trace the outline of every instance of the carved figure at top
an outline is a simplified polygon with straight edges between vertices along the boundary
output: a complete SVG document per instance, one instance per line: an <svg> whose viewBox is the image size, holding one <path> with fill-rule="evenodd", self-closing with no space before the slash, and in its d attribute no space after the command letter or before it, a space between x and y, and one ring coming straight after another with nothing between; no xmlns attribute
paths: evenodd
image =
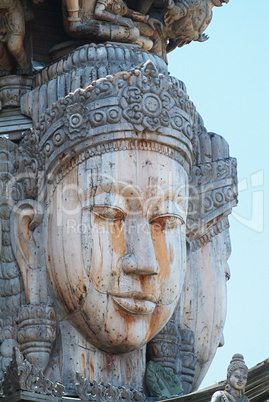
<svg viewBox="0 0 269 402"><path fill-rule="evenodd" d="M99 37L100 39L139 44L144 50L149 50L166 59L166 53L172 51L175 47L179 47L189 43L193 40L203 42L209 38L203 33L211 21L212 17L212 9L214 6L219 7L224 3L228 3L228 0L152 0L136 5L137 10L129 9L129 2L134 7L130 0L125 2L121 0L114 1L110 0L84 1L80 9L78 0L64 0L64 5L67 11L67 15L66 29L71 36L84 36L86 35ZM97 19L100 23L96 24Z"/></svg>
<svg viewBox="0 0 269 402"><path fill-rule="evenodd" d="M25 28L24 11L22 6L19 0L0 0L0 27L1 25L0 34L0 61L1 67L7 70L12 70L12 63L9 56L8 52L15 58L16 63L19 68L25 67L27 63L25 51L23 47L23 43L25 32Z"/></svg>
<svg viewBox="0 0 269 402"><path fill-rule="evenodd" d="M248 369L241 354L235 354L232 358L227 370L227 379L225 389L225 391L218 391L214 393L211 399L211 402L249 402L249 400L244 394L245 387L247 382Z"/></svg>
<svg viewBox="0 0 269 402"><path fill-rule="evenodd" d="M21 68L25 68L27 65L27 58L23 44L25 33L25 11L20 1L21 0L0 0L0 68L7 70L12 70L14 66L13 57L16 67ZM36 3L42 2L45 0L32 0Z"/></svg>
<svg viewBox="0 0 269 402"><path fill-rule="evenodd" d="M168 0L163 17L165 25L164 32L165 39L169 41L166 51L168 53L178 47L188 44L192 41L204 42L208 39L207 35L203 33L211 21L212 19L212 11L213 7L221 7L223 3L228 3L230 0L174 0Z"/></svg>
<svg viewBox="0 0 269 402"><path fill-rule="evenodd" d="M89 10L90 4L85 4L85 8L80 11L79 0L64 0L68 15L68 32L76 36L87 35L91 35L102 40L108 40L120 42L125 42L140 45L143 50L149 51L153 46L154 41L159 37L156 35L155 24L159 27L162 25L158 20L152 18L148 15L144 15L129 8L124 0L98 0L91 3L93 7L91 8L92 18L89 19L89 13L84 13L85 9Z"/></svg>

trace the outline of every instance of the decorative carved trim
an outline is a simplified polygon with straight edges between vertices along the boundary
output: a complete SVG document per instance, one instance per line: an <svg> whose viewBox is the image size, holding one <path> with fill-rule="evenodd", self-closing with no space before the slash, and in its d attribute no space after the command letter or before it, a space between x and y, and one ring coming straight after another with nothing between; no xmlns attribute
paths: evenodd
<svg viewBox="0 0 269 402"><path fill-rule="evenodd" d="M145 131L169 134L188 144L193 136L193 124L196 119L196 110L186 93L171 81L166 80L164 76L160 74L152 62L148 61L141 68L126 72L121 72L113 76L109 76L94 82L84 90L80 89L61 99L48 110L36 126L36 133L40 140L40 150L47 159L59 155L55 152L59 146L62 152L67 148L76 144L84 139L89 140L100 133L104 133L101 143L110 140L113 132L118 131L118 127L114 126L119 124L129 131L131 130L140 133ZM183 133L183 139L179 134Z"/></svg>
<svg viewBox="0 0 269 402"><path fill-rule="evenodd" d="M31 305L30 304L21 307L19 314L19 335L18 339L21 344L38 340L39 341L54 342L56 334L56 321L54 309L50 306L45 304ZM38 333L35 333L28 329L38 327Z"/></svg>
<svg viewBox="0 0 269 402"><path fill-rule="evenodd" d="M10 225L10 215L13 205L21 199L23 192L21 187L14 178L16 172L13 163L15 156L16 145L5 139L0 139L0 235L0 308L1 312L0 329L0 342L1 346L0 357L0 379L3 379L3 374L12 359L12 350L13 346L18 346L17 339L17 321L18 311L21 303L24 299L24 293L20 276L20 271L11 246Z"/></svg>
<svg viewBox="0 0 269 402"><path fill-rule="evenodd" d="M150 59L158 68L163 73L167 73L167 65L159 56L146 52L139 47L126 44L117 44L108 42L104 44L91 44L82 46L70 53L67 56L45 68L36 74L34 78L35 86L40 86L62 74L65 74L77 69L85 69L90 67L91 71L94 70L93 76L98 79L110 74L114 74L119 71L127 70L145 62ZM101 68L96 66L101 65Z"/></svg>
<svg viewBox="0 0 269 402"><path fill-rule="evenodd" d="M235 183L237 178L236 173L237 163L235 158L226 158L217 161L203 164L199 164L193 167L191 175L190 183L194 188L201 187L201 191L203 190L205 185L214 182L229 178Z"/></svg>
<svg viewBox="0 0 269 402"><path fill-rule="evenodd" d="M18 337L18 341L21 346L21 350L28 360L36 366L44 370L47 365L53 344L56 338L56 321L54 309L50 306L45 304L33 305L29 304L21 307L19 314Z"/></svg>
<svg viewBox="0 0 269 402"><path fill-rule="evenodd" d="M211 226L216 225L220 218L230 212L231 208L237 204L237 190L236 161L234 158L228 158L195 166L192 171L189 189L189 198L188 213L187 230L189 239L193 240L205 235L209 230ZM221 224L215 230L222 231ZM210 232L213 237L214 230Z"/></svg>
<svg viewBox="0 0 269 402"><path fill-rule="evenodd" d="M22 96L32 89L33 80L32 77L25 76L21 75L10 75L8 76L0 77L0 92L1 108L20 107L20 100Z"/></svg>
<svg viewBox="0 0 269 402"><path fill-rule="evenodd" d="M145 378L147 386L151 395L158 397L158 400L162 399L166 399L175 396L183 395L183 391L182 384L179 378L175 375L173 371L159 364L152 362L154 361L149 361L147 365L146 373Z"/></svg>
<svg viewBox="0 0 269 402"><path fill-rule="evenodd" d="M214 223L211 223L211 226L210 226L205 234L198 238L195 238L191 240L192 244L192 251L195 251L202 247L206 244L210 242L214 237L221 233L226 229L229 229L229 224L228 217L227 215L220 217L222 218L218 220L214 220Z"/></svg>
<svg viewBox="0 0 269 402"><path fill-rule="evenodd" d="M180 329L175 323L173 316L172 317L159 333L147 344L147 355L149 360L167 369L172 370L175 375L177 375L181 382L185 393L191 392L190 391L194 378L197 359L194 348L195 335L194 335L193 331L185 329Z"/></svg>
<svg viewBox="0 0 269 402"><path fill-rule="evenodd" d="M44 155L40 152L39 147L39 137L29 128L24 134L16 153L16 166L18 170L18 176L17 181L23 183L24 198L36 198L38 193L38 189L41 185L42 181L42 171L44 164Z"/></svg>
<svg viewBox="0 0 269 402"><path fill-rule="evenodd" d="M175 372L179 373L176 367L179 357L181 346L181 338L179 330L172 317L167 324L163 328L147 345L147 352L150 360L165 367L172 369L174 373Z"/></svg>
<svg viewBox="0 0 269 402"><path fill-rule="evenodd" d="M56 396L62 396L64 392L64 386L58 383L55 384L51 381L45 378L42 372L38 370L24 358L18 349L14 347L13 354L13 358L4 374L4 378L2 382L2 395L6 396L10 395L19 390L25 390L47 395Z"/></svg>
<svg viewBox="0 0 269 402"><path fill-rule="evenodd" d="M139 401L141 402L147 400L144 394L134 389L133 390L122 387L116 387L110 384L107 385L99 384L95 381L90 381L84 378L81 374L77 372L76 375L76 381L77 379L76 387L77 393L81 400L88 401L109 401L118 402L131 401L129 402Z"/></svg>

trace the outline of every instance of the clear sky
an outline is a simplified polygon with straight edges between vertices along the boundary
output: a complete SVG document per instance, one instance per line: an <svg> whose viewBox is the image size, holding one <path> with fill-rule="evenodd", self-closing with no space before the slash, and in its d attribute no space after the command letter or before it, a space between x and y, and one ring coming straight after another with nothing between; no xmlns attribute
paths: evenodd
<svg viewBox="0 0 269 402"><path fill-rule="evenodd" d="M269 0L230 0L229 4L213 9L213 19L206 32L211 38L205 43L193 42L169 54L169 67L170 73L180 79L186 84L190 98L203 118L207 130L224 136L230 146L230 155L236 157L238 162L239 194L239 203L230 217L232 252L229 262L231 277L227 287L228 297L228 313L224 332L225 345L219 349L202 385L204 387L225 379L227 366L234 353L242 353L245 357L246 364L250 367L269 357L269 190L269 130L268 126L269 104Z"/></svg>

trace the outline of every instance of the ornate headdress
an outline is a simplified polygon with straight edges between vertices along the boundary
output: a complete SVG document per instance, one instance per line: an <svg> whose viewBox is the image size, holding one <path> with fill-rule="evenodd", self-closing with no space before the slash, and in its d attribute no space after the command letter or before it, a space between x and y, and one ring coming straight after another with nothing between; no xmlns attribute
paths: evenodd
<svg viewBox="0 0 269 402"><path fill-rule="evenodd" d="M34 166L39 170L58 177L58 181L75 165L92 156L108 152L129 149L151 150L165 154L179 161L189 173L193 158L193 143L195 139L195 124L197 120L197 113L195 108L182 87L181 82L175 79L167 79L164 75L159 73L152 61L148 61L140 67L127 72L121 72L114 75L99 79L84 89L79 89L56 102L42 116L32 133L27 133L21 143L18 166L22 172ZM35 162L30 165L24 155L29 155Z"/></svg>
<svg viewBox="0 0 269 402"><path fill-rule="evenodd" d="M243 355L239 354L234 354L227 369L227 379L228 381L232 374L236 369L242 369L248 372L248 368L245 363Z"/></svg>
<svg viewBox="0 0 269 402"><path fill-rule="evenodd" d="M89 78L83 84L85 88L79 88L63 97L59 97L64 83L62 78L68 76L70 81L77 79L79 72L78 58L91 49L91 59L93 55L92 47L78 49L60 66L56 63L47 69L47 81L38 91L34 90L24 96L23 105L36 123L33 131L28 131L21 142L17 152L17 160L18 172L22 175L26 197L44 199L46 184L52 180L57 184L75 166L92 156L114 151L130 149L148 150L164 154L178 161L190 175L190 194L189 213L187 226L189 238L199 247L201 237L214 226L213 236L223 230L218 218L230 213L231 209L236 203L236 160L229 157L228 145L222 137L207 132L200 117L186 92L185 86L181 81L169 76L157 57L127 71L114 73L113 64L108 57L112 47L100 45L94 49L96 59L100 56L100 48L107 50L106 68L105 72L113 72L94 81ZM44 105L52 103L52 106L46 109ZM36 79L39 86L41 77ZM100 63L104 59L103 54ZM85 62L90 63L90 59Z"/></svg>

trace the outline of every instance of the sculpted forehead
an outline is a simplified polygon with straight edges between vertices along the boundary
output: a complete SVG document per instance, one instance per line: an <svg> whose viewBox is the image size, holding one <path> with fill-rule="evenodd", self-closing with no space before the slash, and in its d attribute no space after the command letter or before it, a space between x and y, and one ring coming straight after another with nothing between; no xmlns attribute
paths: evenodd
<svg viewBox="0 0 269 402"><path fill-rule="evenodd" d="M183 167L177 162L166 156L151 152L145 151L126 151L120 153L116 152L105 154L101 156L90 158L78 167L78 179L79 185L83 190L94 188L98 186L100 190L107 192L111 191L118 192L128 191L128 186L137 195L144 194L145 197L155 196L163 193L167 190L173 187L183 198L188 197L187 174ZM112 184L118 182L117 186Z"/></svg>

